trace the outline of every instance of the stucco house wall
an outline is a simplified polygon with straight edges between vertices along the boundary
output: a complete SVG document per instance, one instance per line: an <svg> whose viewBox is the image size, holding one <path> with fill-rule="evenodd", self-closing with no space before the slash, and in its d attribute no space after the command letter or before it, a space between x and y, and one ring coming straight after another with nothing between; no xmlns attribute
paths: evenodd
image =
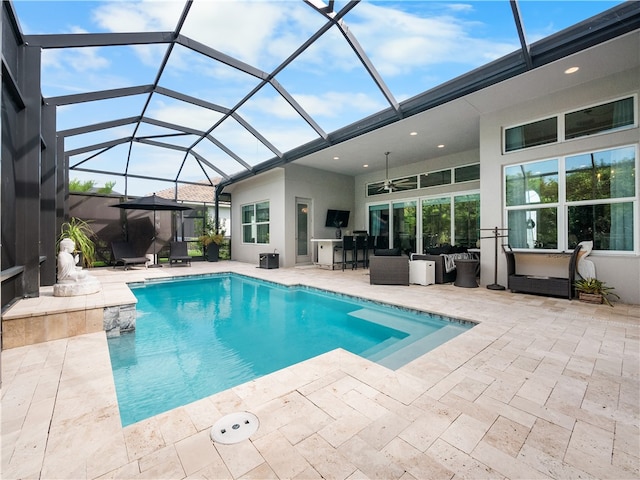
<svg viewBox="0 0 640 480"><path fill-rule="evenodd" d="M282 168L278 168L227 187L232 196L232 254L232 260L254 263L259 263L259 253L270 252L280 253L280 267L293 267L296 263L296 241L295 237L296 211L295 207L297 198L311 200L311 225L310 229L312 238L334 238L336 229L324 227L327 209L341 209L354 211L353 177L341 175L293 164L289 164ZM244 205L267 200L270 202L270 236L268 244L246 244L242 242L242 220L241 209ZM315 260L314 246L311 244L312 259ZM347 229L354 229L351 219Z"/></svg>
<svg viewBox="0 0 640 480"><path fill-rule="evenodd" d="M501 141L503 128L533 121L553 115L602 103L640 92L640 69L633 69L596 81L586 83L580 87L551 94L526 103L519 104L514 102L510 108L484 115L480 123L481 203L481 221L483 226L504 226L506 222L503 209L503 166L626 145L638 145L640 134L639 128L627 129L612 133L598 134L557 143L530 148L506 154L502 154ZM588 257L596 264L597 277L613 287L624 303L640 304L640 258L638 254L640 222L636 218L634 235L635 241L635 253L614 253L595 251ZM535 255L535 266L547 275L552 274L554 260L544 255ZM493 271L494 254L492 249L482 248L482 272ZM498 253L498 283L507 286L505 256ZM482 283L492 283L483 275ZM636 177L636 191L640 187Z"/></svg>

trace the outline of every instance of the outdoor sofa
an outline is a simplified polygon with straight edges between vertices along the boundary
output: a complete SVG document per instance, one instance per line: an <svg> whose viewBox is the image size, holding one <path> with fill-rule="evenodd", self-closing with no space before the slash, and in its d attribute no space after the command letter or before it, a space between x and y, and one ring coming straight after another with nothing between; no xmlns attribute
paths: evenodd
<svg viewBox="0 0 640 480"><path fill-rule="evenodd" d="M390 250L375 250L375 253L369 257L369 262L370 284L393 285L409 285L409 257L401 253L399 249L392 249Z"/></svg>

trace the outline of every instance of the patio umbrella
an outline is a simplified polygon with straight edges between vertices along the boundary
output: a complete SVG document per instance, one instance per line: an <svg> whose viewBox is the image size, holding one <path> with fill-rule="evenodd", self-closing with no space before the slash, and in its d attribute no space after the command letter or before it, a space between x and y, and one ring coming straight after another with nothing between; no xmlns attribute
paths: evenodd
<svg viewBox="0 0 640 480"><path fill-rule="evenodd" d="M154 195L142 197L132 200L114 205L110 205L113 207L131 210L142 210L153 211L153 222L154 234L153 238L154 248L154 266L160 266L157 262L156 251L155 253L156 229L156 211L178 211L191 210L192 208L187 206L165 198L159 197L154 193Z"/></svg>

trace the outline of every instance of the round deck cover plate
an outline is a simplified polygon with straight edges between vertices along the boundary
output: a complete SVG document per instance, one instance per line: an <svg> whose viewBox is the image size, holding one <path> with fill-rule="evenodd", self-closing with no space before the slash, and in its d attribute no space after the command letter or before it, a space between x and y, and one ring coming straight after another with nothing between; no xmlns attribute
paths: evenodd
<svg viewBox="0 0 640 480"><path fill-rule="evenodd" d="M237 412L225 416L218 420L212 427L210 435L213 441L224 444L231 444L238 443L249 438L252 434L256 432L259 426L259 420L254 414L247 412Z"/></svg>

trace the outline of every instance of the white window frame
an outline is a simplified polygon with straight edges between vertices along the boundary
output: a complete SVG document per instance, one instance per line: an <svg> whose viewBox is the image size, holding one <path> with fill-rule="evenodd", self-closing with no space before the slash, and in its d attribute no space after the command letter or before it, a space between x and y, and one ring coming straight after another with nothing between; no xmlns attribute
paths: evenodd
<svg viewBox="0 0 640 480"><path fill-rule="evenodd" d="M632 203L634 211L634 223L633 227L634 241L633 250L597 250L597 254L610 255L621 255L638 254L640 250L640 192L640 181L636 177L635 192L635 197L628 197L571 201L567 201L566 180L566 158L583 154L594 153L625 148L635 148L635 168L637 173L640 167L639 144L626 144L570 153L556 157L542 158L529 161L503 165L503 179L502 183L503 199L503 224L508 228L508 215L509 211L530 210L538 208L555 208L557 216L557 240L558 248L554 249L537 248L533 249L514 248L514 251L532 252L562 252L568 250L568 208L572 206L604 204L609 205L617 203ZM511 206L506 206L506 169L516 166L533 164L553 160L557 160L558 178L558 202L530 204Z"/></svg>
<svg viewBox="0 0 640 480"><path fill-rule="evenodd" d="M268 245L270 242L270 220L271 216L270 207L270 200L261 200L241 205L240 207L241 225L241 235L242 243L248 245ZM269 208L269 221L257 221L257 204L267 203ZM258 242L258 238L257 229L259 225L267 225L269 228L269 239L265 242ZM253 207L253 222L244 222L243 214L244 208L249 206ZM253 242L245 242L244 233L245 226L251 226L254 240Z"/></svg>

